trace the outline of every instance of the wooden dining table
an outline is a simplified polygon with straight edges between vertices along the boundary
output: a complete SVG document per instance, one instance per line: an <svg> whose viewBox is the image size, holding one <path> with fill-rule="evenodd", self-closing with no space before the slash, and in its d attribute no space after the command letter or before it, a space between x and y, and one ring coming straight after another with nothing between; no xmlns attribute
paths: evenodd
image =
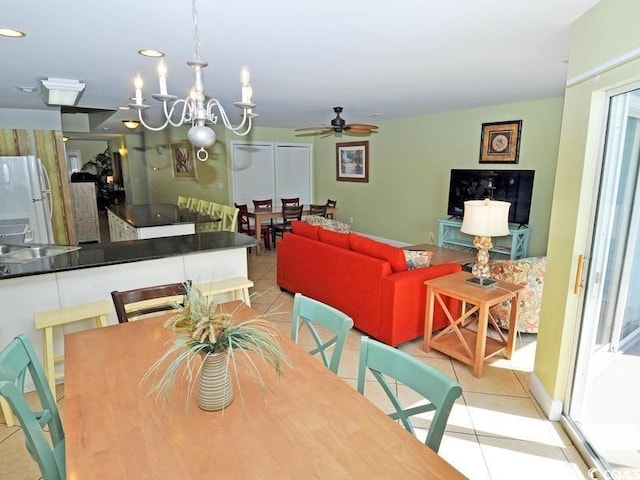
<svg viewBox="0 0 640 480"><path fill-rule="evenodd" d="M144 374L168 347L173 335L161 325L169 315L68 334L65 338L65 421L67 480L92 479L263 479L350 479L391 478L395 480L412 478L453 480L465 477L357 392L354 388L281 333L279 341L291 364L280 376L260 360L254 357L263 381L257 380L241 354L235 353L239 366L234 376L234 400L225 410L208 412L198 408L197 389L189 398L186 383L179 377L166 400L149 393L151 383L140 383ZM242 303L236 317L240 320L260 316ZM236 308L240 302L231 302L224 307Z"/></svg>
<svg viewBox="0 0 640 480"><path fill-rule="evenodd" d="M265 222L269 222L275 220L282 219L282 207L274 207L272 208L256 208L248 210L247 215L248 213L249 218L253 218L257 227L255 230L255 236L258 245L256 249L259 253L261 249L262 234L261 228L257 228ZM337 215L337 207L327 207L326 213L331 215L335 219ZM303 207L302 215L305 216L310 214L310 207Z"/></svg>

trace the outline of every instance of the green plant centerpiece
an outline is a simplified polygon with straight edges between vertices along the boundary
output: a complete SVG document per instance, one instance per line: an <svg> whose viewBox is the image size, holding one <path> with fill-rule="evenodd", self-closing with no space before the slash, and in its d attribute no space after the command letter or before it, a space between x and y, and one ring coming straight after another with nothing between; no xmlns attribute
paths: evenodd
<svg viewBox="0 0 640 480"><path fill-rule="evenodd" d="M174 334L170 348L152 365L143 378L143 383L155 372L168 363L160 379L150 390L158 395L166 394L172 389L177 374L183 371L188 383L187 405L199 377L199 407L205 410L219 410L225 408L233 399L233 392L229 369L231 364L237 376L236 355L241 354L246 355L258 381L263 382L251 352L275 368L278 375L282 374L283 367L290 364L279 344L277 329L261 317L252 318L239 322L234 321L237 312L245 304L241 303L229 313L210 297L204 296L196 287L188 286L183 305L176 302L174 306L178 313L170 318L164 323L164 327L172 330Z"/></svg>

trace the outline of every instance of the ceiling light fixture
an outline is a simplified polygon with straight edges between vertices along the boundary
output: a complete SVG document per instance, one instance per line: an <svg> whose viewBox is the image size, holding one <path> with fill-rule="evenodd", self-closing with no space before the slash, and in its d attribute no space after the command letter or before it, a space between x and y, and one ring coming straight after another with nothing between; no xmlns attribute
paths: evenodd
<svg viewBox="0 0 640 480"><path fill-rule="evenodd" d="M48 105L57 105L72 106L76 104L86 85L77 80L56 78L48 78L45 80L41 80L43 87L43 96L44 102Z"/></svg>
<svg viewBox="0 0 640 480"><path fill-rule="evenodd" d="M123 120L122 122L125 127L132 131L134 131L140 124L140 122L135 120Z"/></svg>
<svg viewBox="0 0 640 480"><path fill-rule="evenodd" d="M138 53L143 56L151 57L155 58L164 57L165 55L164 53L158 50L152 49L140 49L142 50L138 50Z"/></svg>
<svg viewBox="0 0 640 480"><path fill-rule="evenodd" d="M135 91L135 101L128 106L138 110L138 118L144 127L153 131L160 131L170 125L176 127L181 126L188 122L192 125L188 132L187 137L191 144L198 148L196 156L200 161L206 161L209 153L204 149L214 144L216 139L215 132L206 124L217 124L218 116L213 112L216 107L226 128L240 136L246 135L251 130L252 120L258 115L251 111L256 105L251 103L252 89L249 82L250 78L248 69L245 65L241 70L242 100L233 104L242 110L242 122L236 126L232 126L223 107L217 99L213 98L205 102L202 78L202 69L209 64L200 59L200 44L197 20L196 0L192 0L193 33L194 41L194 58L186 63L194 70L195 81L190 94L186 99L180 99L176 96L167 93L167 70L162 58L158 66L158 71L160 94L151 94L153 98L163 103L165 122L156 128L145 123L142 112L151 106L143 104L142 90L143 84L142 79L138 73L134 81ZM180 116L177 121L173 120L174 113Z"/></svg>
<svg viewBox="0 0 640 480"><path fill-rule="evenodd" d="M26 35L25 33L19 30L11 28L2 27L1 29L0 27L0 36L16 38L25 37Z"/></svg>

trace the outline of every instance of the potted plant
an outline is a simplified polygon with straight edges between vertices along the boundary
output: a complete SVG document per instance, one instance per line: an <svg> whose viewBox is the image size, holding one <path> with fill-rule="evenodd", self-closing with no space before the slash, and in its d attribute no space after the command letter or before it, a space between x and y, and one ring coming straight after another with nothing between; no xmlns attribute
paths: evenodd
<svg viewBox="0 0 640 480"><path fill-rule="evenodd" d="M236 369L235 357L240 353L247 355L252 352L274 367L278 374L282 373L283 366L290 364L282 351L277 338L278 332L271 324L259 317L240 322L234 322L235 315L241 304L233 311L225 312L212 298L203 296L197 287L187 286L187 293L183 304L175 304L178 313L165 322L164 327L172 329L175 335L172 346L152 365L143 378L143 383L152 374L168 362L167 366L158 382L153 385L152 392L166 394L172 388L176 375L184 369L189 385L187 403L195 386L195 382L199 377L199 407L205 410L220 410L227 406L234 398L229 370L230 363ZM253 365L258 381L260 376L253 360L249 360L249 365Z"/></svg>

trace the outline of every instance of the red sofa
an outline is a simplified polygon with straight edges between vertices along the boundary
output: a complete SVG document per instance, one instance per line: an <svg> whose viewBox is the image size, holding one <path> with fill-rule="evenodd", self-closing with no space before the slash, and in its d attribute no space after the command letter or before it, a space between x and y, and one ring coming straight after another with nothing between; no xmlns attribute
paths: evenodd
<svg viewBox="0 0 640 480"><path fill-rule="evenodd" d="M402 249L353 233L340 233L294 220L291 233L287 233L277 246L277 283L281 289L294 293L300 293L332 306L351 316L357 329L391 346L395 346L422 336L424 332L426 292L425 280L461 271L459 264L446 264L408 270ZM436 306L434 329L442 328L449 323L440 307Z"/></svg>

